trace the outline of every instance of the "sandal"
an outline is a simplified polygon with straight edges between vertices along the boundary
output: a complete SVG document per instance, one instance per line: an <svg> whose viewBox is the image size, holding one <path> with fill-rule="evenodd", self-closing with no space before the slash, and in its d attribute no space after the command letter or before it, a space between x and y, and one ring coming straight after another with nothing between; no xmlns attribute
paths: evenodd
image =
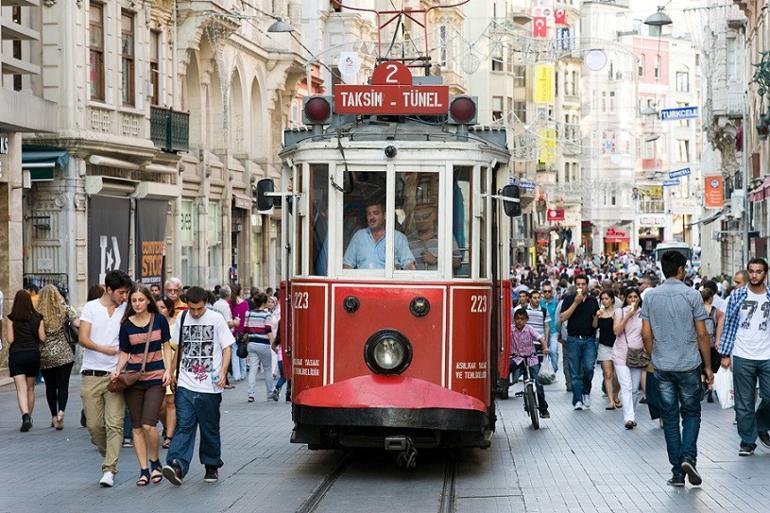
<svg viewBox="0 0 770 513"><path fill-rule="evenodd" d="M148 485L150 481L150 473L148 469L141 469L140 472L140 476L136 483L137 486L143 487Z"/></svg>
<svg viewBox="0 0 770 513"><path fill-rule="evenodd" d="M173 437L165 436L164 435L164 439L162 443L162 448L167 449L169 448Z"/></svg>
<svg viewBox="0 0 770 513"><path fill-rule="evenodd" d="M150 460L151 469L151 481L156 484L161 482L163 478L162 471L162 467L159 460L154 461Z"/></svg>

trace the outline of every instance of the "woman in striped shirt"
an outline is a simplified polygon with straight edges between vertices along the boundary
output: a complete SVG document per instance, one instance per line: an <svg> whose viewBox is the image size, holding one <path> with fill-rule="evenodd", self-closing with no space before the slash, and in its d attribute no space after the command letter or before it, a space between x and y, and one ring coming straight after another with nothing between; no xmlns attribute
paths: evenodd
<svg viewBox="0 0 770 513"><path fill-rule="evenodd" d="M271 312L266 308L267 294L259 293L253 298L254 304L254 309L248 311L245 318L244 331L248 337L248 356L249 362L248 385L248 402L255 402L257 370L260 361L264 370L265 387L268 400L278 401L278 390L273 389L272 362L272 356L275 349L275 342L271 326Z"/></svg>
<svg viewBox="0 0 770 513"><path fill-rule="evenodd" d="M144 372L136 383L123 392L131 418L134 448L140 467L140 477L136 482L136 486L145 486L151 481L156 484L162 480L161 465L159 461L159 437L156 429L161 405L165 395L165 387L170 384L172 354L168 344L170 337L169 324L159 310L148 288L141 286L135 286L129 296L129 301L119 334L119 343L120 353L118 363L112 379L116 381L125 365L127 371L140 371L144 361L145 347L149 343Z"/></svg>

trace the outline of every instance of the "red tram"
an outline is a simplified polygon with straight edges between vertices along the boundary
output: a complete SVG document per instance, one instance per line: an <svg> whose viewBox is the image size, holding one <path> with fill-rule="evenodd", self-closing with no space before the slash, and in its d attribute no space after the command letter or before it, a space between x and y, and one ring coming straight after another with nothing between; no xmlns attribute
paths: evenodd
<svg viewBox="0 0 770 513"><path fill-rule="evenodd" d="M509 262L510 215L516 215L518 187L510 184L505 130L475 127L476 102L467 96L449 98L436 84L424 88L403 63L385 62L376 67L370 86L337 86L334 97L309 96L304 102L307 130L287 130L284 135L282 193L275 193L269 179L258 183L259 208L269 208L280 196L284 258L284 362L290 362L294 428L290 441L307 444L312 449L347 447L377 447L400 452L413 459L417 448L450 447L488 447L495 424L494 393L500 373L507 373L507 341L510 321Z"/></svg>

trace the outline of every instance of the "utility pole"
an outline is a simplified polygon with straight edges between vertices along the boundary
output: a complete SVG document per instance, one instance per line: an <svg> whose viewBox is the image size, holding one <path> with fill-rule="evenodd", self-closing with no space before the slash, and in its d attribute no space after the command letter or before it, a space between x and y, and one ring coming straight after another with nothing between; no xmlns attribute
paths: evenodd
<svg viewBox="0 0 770 513"><path fill-rule="evenodd" d="M745 91L742 112L742 156L741 160L742 172L743 209L742 218L742 243L743 241L741 269L746 269L749 258L749 223L750 217L749 208L748 193L749 189L748 180L749 175L748 170L748 108L747 104L748 98L748 91Z"/></svg>

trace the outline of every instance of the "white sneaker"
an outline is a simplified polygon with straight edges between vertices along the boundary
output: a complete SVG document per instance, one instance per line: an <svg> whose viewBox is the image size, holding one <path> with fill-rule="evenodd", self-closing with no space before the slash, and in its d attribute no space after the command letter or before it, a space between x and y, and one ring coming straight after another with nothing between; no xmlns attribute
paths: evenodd
<svg viewBox="0 0 770 513"><path fill-rule="evenodd" d="M578 411L582 411L584 408L584 406L582 402L578 401L579 402L576 402L573 408L574 410Z"/></svg>
<svg viewBox="0 0 770 513"><path fill-rule="evenodd" d="M102 477L99 483L101 487L112 487L114 483L114 473L110 471L105 471L107 472L104 472Z"/></svg>
<svg viewBox="0 0 770 513"><path fill-rule="evenodd" d="M582 396L583 400L583 404L586 409L589 409L591 405L591 402L590 395L584 394Z"/></svg>

